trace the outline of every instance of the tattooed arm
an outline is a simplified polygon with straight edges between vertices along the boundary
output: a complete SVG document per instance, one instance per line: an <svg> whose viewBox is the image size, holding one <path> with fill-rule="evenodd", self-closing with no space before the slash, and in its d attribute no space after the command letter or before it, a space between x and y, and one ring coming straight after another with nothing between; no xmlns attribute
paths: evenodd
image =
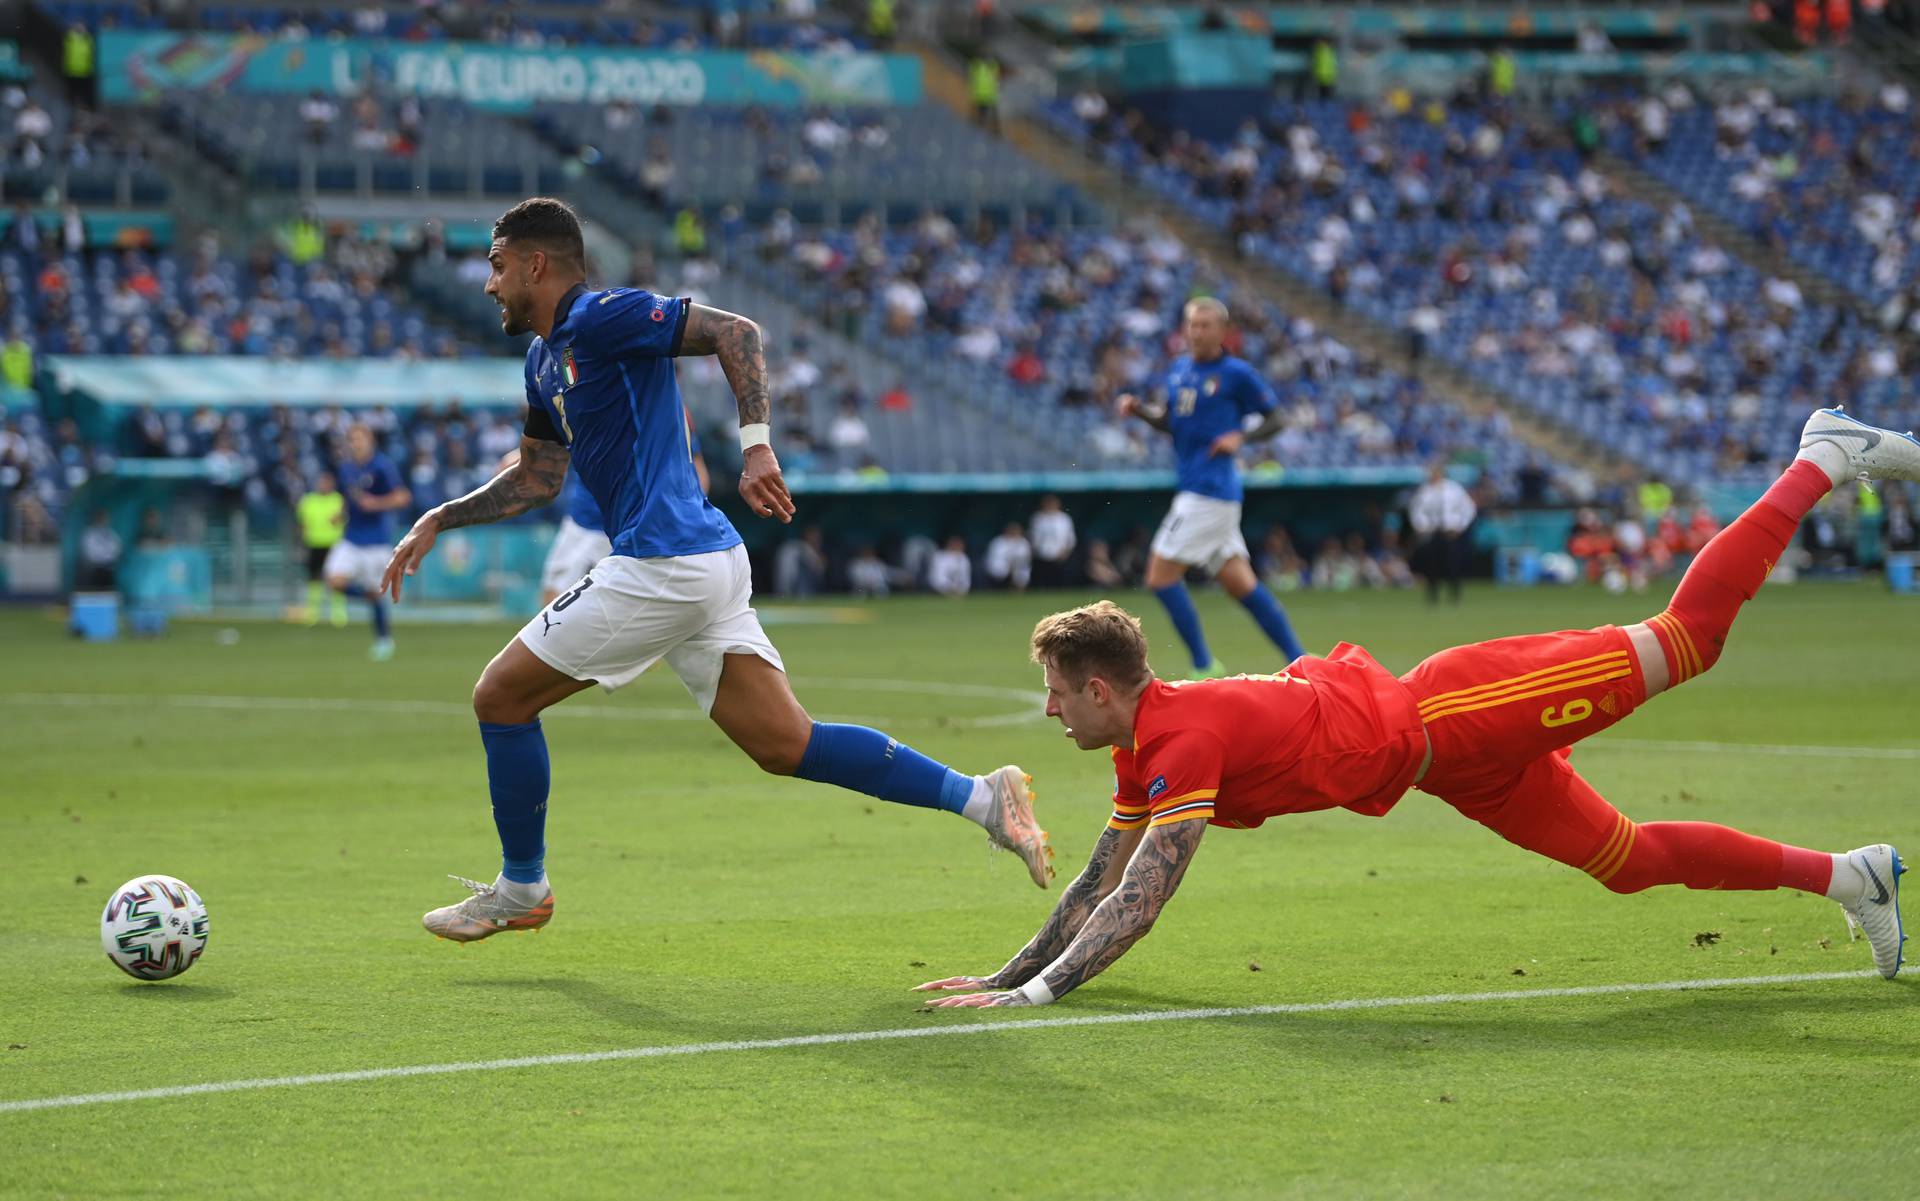
<svg viewBox="0 0 1920 1201"><path fill-rule="evenodd" d="M1118 398L1117 407L1121 417L1135 416L1153 428L1162 432L1171 432L1169 407L1163 403L1157 406L1151 405L1131 393L1124 393Z"/></svg>
<svg viewBox="0 0 1920 1201"><path fill-rule="evenodd" d="M754 321L729 312L690 302L678 352L683 355L716 355L736 399L741 427L770 424L771 404L761 330ZM772 448L764 443L745 449L738 492L757 516L777 516L784 523L790 521L795 509Z"/></svg>
<svg viewBox="0 0 1920 1201"><path fill-rule="evenodd" d="M716 355L736 399L742 425L770 422L770 400L761 329L752 320L726 311L690 303L679 351L680 355Z"/></svg>
<svg viewBox="0 0 1920 1201"><path fill-rule="evenodd" d="M1096 906L1066 949L1038 977L1056 1000L1107 968L1150 930L1164 905L1177 888L1208 824L1202 820L1191 820L1150 828L1132 857L1117 888ZM1024 992L1017 990L956 996L930 1003L936 1006L969 1007L1027 1006L1034 1003Z"/></svg>
<svg viewBox="0 0 1920 1201"><path fill-rule="evenodd" d="M1064 951L1098 906L1118 886L1129 858L1145 832L1143 828L1124 830L1107 827L1097 841L1087 865L1079 877L1067 887L1049 918L1030 942L999 971L988 977L958 976L921 985L915 991L939 991L1013 988L1025 983Z"/></svg>
<svg viewBox="0 0 1920 1201"><path fill-rule="evenodd" d="M445 503L423 514L396 548L381 580L380 591L399 601L404 577L413 574L433 545L440 531L502 520L552 502L561 491L570 457L568 450L558 443L524 435L518 460L473 492Z"/></svg>

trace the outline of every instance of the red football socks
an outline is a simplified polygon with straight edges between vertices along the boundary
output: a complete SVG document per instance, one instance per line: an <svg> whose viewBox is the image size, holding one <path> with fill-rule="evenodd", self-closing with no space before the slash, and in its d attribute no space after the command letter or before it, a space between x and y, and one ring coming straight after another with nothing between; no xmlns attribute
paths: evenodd
<svg viewBox="0 0 1920 1201"><path fill-rule="evenodd" d="M1795 535L1802 519L1833 486L1826 471L1811 461L1797 459L1757 502L1704 546L1686 573L1666 610L1648 621L1667 656L1671 683L1677 685L1702 673L1717 662L1740 606L1753 597Z"/></svg>

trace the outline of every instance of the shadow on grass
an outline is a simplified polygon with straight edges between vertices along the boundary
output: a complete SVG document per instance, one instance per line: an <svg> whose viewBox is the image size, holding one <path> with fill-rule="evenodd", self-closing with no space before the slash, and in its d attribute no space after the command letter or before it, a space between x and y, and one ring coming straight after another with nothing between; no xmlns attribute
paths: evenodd
<svg viewBox="0 0 1920 1201"><path fill-rule="evenodd" d="M233 990L222 986L175 981L127 982L119 985L115 990L118 996L153 1005L174 1005L197 1004L229 1001L236 995Z"/></svg>

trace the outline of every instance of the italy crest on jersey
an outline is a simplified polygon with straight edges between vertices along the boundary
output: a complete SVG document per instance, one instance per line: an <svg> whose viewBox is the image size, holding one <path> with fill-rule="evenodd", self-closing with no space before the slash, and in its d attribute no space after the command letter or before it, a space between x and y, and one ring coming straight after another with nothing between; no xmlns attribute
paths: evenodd
<svg viewBox="0 0 1920 1201"><path fill-rule="evenodd" d="M570 388L577 384L579 376L572 349L570 345L562 351L560 368L566 386Z"/></svg>

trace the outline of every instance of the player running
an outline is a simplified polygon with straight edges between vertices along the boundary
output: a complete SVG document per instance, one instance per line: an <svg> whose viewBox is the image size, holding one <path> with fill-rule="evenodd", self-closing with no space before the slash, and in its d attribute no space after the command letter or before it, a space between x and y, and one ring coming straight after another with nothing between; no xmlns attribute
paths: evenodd
<svg viewBox="0 0 1920 1201"><path fill-rule="evenodd" d="M1118 398L1119 410L1173 435L1177 465L1177 491L1171 508L1152 541L1146 579L1190 651L1196 678L1224 676L1226 670L1212 655L1184 580L1188 567L1200 567L1216 577L1290 661L1305 653L1284 611L1253 570L1240 526L1243 488L1235 456L1245 443L1277 433L1283 421L1274 392L1249 364L1223 350L1230 317L1222 301L1203 296L1185 306L1183 330L1189 353L1174 359L1165 376L1166 402L1150 409L1129 393ZM1261 419L1253 428L1243 428L1243 420L1258 415Z"/></svg>
<svg viewBox="0 0 1920 1201"><path fill-rule="evenodd" d="M558 502L564 510L561 522L543 564L541 608L545 607L589 573L592 567L613 552L600 508L575 471L569 470ZM698 437L693 432L689 414L688 425L689 450L701 496L710 493L710 479L702 457ZM518 451L509 455L502 469L512 466L518 459Z"/></svg>
<svg viewBox="0 0 1920 1201"><path fill-rule="evenodd" d="M382 580L393 538L393 513L411 504L412 496L389 457L378 451L372 430L366 424L356 422L347 429L348 454L336 471L339 489L346 499L346 523L341 539L329 550L323 568L329 588L339 594L369 601L375 638L369 653L374 661L391 660L394 650Z"/></svg>
<svg viewBox="0 0 1920 1201"><path fill-rule="evenodd" d="M553 501L571 462L607 519L613 552L541 612L487 666L473 692L504 865L493 885L466 881L474 896L423 915L425 928L444 938L470 942L507 929L539 929L552 917L553 895L544 870L544 829L551 773L539 713L596 682L612 692L664 658L712 720L764 770L850 788L884 800L959 813L985 828L994 844L1017 853L1041 888L1052 874L1047 836L1034 820L1028 777L1012 765L983 776L963 776L873 729L813 722L791 693L782 663L751 609L751 573L739 533L699 490L673 357L717 354L739 406L744 463L739 492L755 514L790 522L794 509L769 440L770 401L759 327L741 316L637 289L588 290L581 229L573 211L557 199L533 198L511 208L494 225L486 292L500 304L505 334L535 333L524 371L529 408L518 460L486 485L424 514L394 550L381 583L395 598L442 531L513 516Z"/></svg>
<svg viewBox="0 0 1920 1201"><path fill-rule="evenodd" d="M1615 724L1652 696L1702 674L1718 660L1740 605L1754 595L1812 507L1839 482L1852 478L1920 480L1920 440L1861 424L1837 410L1819 410L1807 421L1798 458L1758 502L1702 549L1663 612L1638 625L1509 638L1443 651L1397 679L1356 646L1341 644L1326 658L1300 658L1283 674L1171 685L1152 678L1138 621L1107 601L1042 619L1032 635L1032 656L1044 666L1048 707L1081 749L1112 747L1116 771L1115 811L1086 868L1030 943L991 977L952 977L920 986L921 990L994 989L934 1001L943 1007L1048 1004L1102 971L1146 934L1179 884L1208 825L1250 829L1279 814L1341 807L1374 817L1387 813L1411 786L1438 797L1520 846L1580 869L1614 892L1631 893L1659 884L1738 890L1795 889L1832 898L1869 941L1878 973L1894 978L1903 954L1897 890L1904 865L1892 846L1878 843L1839 855L1812 851L1698 821L1635 823L1606 802L1568 763L1570 745Z"/></svg>

